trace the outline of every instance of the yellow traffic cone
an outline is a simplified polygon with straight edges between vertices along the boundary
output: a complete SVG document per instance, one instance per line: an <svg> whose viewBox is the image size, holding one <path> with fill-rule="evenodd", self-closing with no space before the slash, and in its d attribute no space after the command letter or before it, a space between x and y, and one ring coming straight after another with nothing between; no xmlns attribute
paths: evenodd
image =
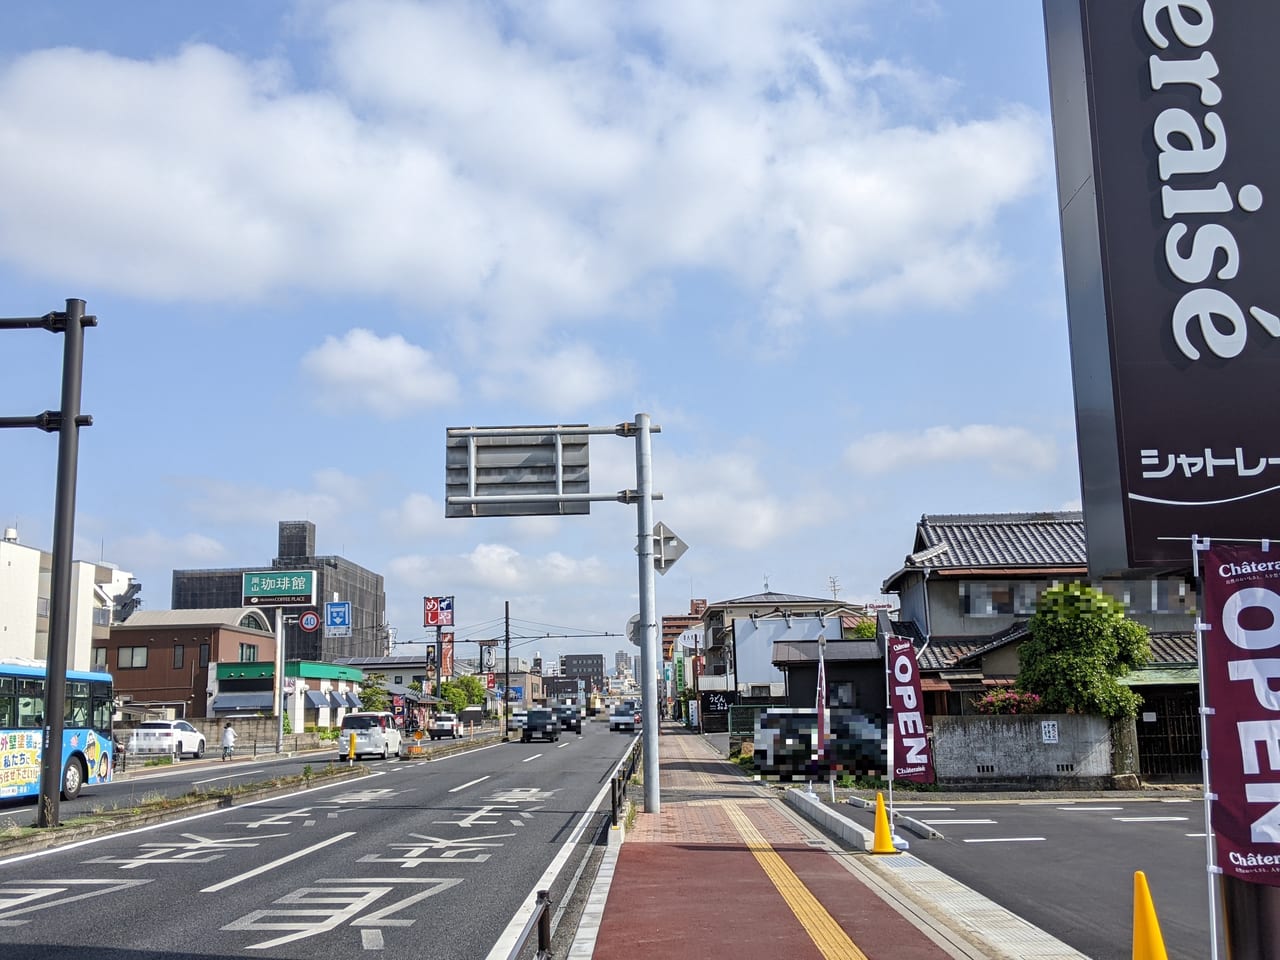
<svg viewBox="0 0 1280 960"><path fill-rule="evenodd" d="M876 798L875 826L872 850L872 854L892 854L898 852L894 846L892 833L882 794L878 792Z"/></svg>
<svg viewBox="0 0 1280 960"><path fill-rule="evenodd" d="M1168 960L1158 920L1144 873L1139 871L1134 874L1134 909L1132 955L1133 960Z"/></svg>

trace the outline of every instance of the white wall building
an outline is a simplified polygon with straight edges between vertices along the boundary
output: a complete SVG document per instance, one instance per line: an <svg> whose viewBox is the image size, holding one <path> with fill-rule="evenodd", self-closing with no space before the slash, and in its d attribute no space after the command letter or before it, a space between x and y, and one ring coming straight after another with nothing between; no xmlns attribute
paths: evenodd
<svg viewBox="0 0 1280 960"><path fill-rule="evenodd" d="M48 657L52 585L52 553L21 544L16 529L6 528L0 541L0 658L26 658L44 660ZM91 664L91 650L95 637L107 638L114 614L114 599L128 590L133 577L111 564L73 561L72 570L68 663L69 669L88 670Z"/></svg>

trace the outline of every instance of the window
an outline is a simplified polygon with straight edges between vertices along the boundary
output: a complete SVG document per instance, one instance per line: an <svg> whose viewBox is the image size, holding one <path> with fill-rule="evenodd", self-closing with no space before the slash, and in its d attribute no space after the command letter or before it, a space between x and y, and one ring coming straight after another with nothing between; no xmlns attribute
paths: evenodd
<svg viewBox="0 0 1280 960"><path fill-rule="evenodd" d="M18 728L37 729L44 725L44 705L45 683L44 678L15 678Z"/></svg>
<svg viewBox="0 0 1280 960"><path fill-rule="evenodd" d="M256 662L258 658L258 646L254 644L241 643L239 647L239 662Z"/></svg>
<svg viewBox="0 0 1280 960"><path fill-rule="evenodd" d="M1046 585L1042 583L1010 581L976 581L959 584L959 592L962 612L965 616L982 617L1007 616L1030 616L1035 613L1036 602L1040 593Z"/></svg>
<svg viewBox="0 0 1280 960"><path fill-rule="evenodd" d="M396 675L393 679L394 683L402 685L403 683L403 677L400 675Z"/></svg>
<svg viewBox="0 0 1280 960"><path fill-rule="evenodd" d="M209 663L210 651L210 644L206 642L199 645L199 667L207 667Z"/></svg>
<svg viewBox="0 0 1280 960"><path fill-rule="evenodd" d="M92 707L92 723L95 730L107 736L111 735L112 723L112 715L114 706L111 687L110 683L94 681L89 684L90 688Z"/></svg>
<svg viewBox="0 0 1280 960"><path fill-rule="evenodd" d="M107 666L107 648L103 647L94 647L92 650L92 667L96 670L105 670Z"/></svg>
<svg viewBox="0 0 1280 960"><path fill-rule="evenodd" d="M148 648L144 646L135 646L129 647L121 646L117 652L117 669L141 669L147 667L147 658Z"/></svg>
<svg viewBox="0 0 1280 960"><path fill-rule="evenodd" d="M83 681L70 681L66 684L64 710L64 723L66 727L81 729L88 726L90 711L89 684Z"/></svg>
<svg viewBox="0 0 1280 960"><path fill-rule="evenodd" d="M176 644L173 648L173 669L177 670L182 669L184 657L184 647L180 644Z"/></svg>
<svg viewBox="0 0 1280 960"><path fill-rule="evenodd" d="M0 728L11 728L16 726L16 715L14 695L14 679L10 677L0 677Z"/></svg>

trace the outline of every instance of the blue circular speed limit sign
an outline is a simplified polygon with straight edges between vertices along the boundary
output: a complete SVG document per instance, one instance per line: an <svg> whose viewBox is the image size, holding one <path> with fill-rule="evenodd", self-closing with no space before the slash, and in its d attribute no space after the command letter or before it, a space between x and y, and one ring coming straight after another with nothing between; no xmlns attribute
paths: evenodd
<svg viewBox="0 0 1280 960"><path fill-rule="evenodd" d="M313 632L319 627L320 623L319 615L313 611L307 611L299 616L298 622L301 629L307 632Z"/></svg>

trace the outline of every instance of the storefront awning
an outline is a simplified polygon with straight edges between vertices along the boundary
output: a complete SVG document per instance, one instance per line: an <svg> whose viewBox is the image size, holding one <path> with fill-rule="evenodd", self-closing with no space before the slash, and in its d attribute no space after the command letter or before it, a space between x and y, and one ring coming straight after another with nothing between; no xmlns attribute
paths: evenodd
<svg viewBox="0 0 1280 960"><path fill-rule="evenodd" d="M215 696L212 706L213 711L218 712L254 710L269 711L272 706L273 694L269 691L261 692L222 693Z"/></svg>
<svg viewBox="0 0 1280 960"><path fill-rule="evenodd" d="M335 709L341 709L347 705L332 691L328 691L328 701L330 706Z"/></svg>
<svg viewBox="0 0 1280 960"><path fill-rule="evenodd" d="M307 690L306 695L309 706L318 709L324 709L328 708L329 704L323 692L311 690Z"/></svg>
<svg viewBox="0 0 1280 960"><path fill-rule="evenodd" d="M342 695L346 700L351 709L357 710L361 709L361 703L358 697L353 692L347 691L342 691Z"/></svg>

